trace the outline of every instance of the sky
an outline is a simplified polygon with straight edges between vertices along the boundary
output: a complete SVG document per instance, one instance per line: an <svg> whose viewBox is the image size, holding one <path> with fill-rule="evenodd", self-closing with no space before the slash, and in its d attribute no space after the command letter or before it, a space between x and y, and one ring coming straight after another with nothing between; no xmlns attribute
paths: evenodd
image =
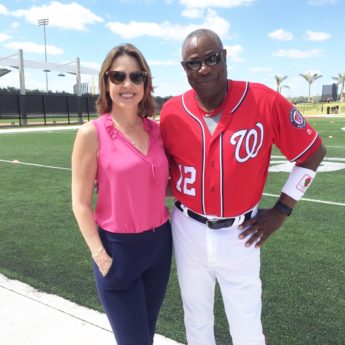
<svg viewBox="0 0 345 345"><path fill-rule="evenodd" d="M0 67L4 69L1 58L17 54L19 49L23 49L24 60L45 61L44 27L37 24L38 20L47 18L46 35L47 61L62 65L74 62L79 58L81 65L98 71L108 51L115 46L129 42L138 47L150 65L156 96L164 97L179 94L190 88L181 64L181 45L187 34L195 29L206 28L213 30L220 36L227 51L228 76L232 79L260 82L276 90L275 76L287 77L283 83L282 94L287 97L308 96L308 84L299 74L319 73L323 76L311 85L311 96L322 95L322 85L332 84L339 73L345 73L345 0L140 0L85 0L63 1L19 0L0 0ZM72 92L76 81L74 75L58 76L59 72L48 73L48 90ZM25 88L46 90L46 79L44 71L25 68ZM19 88L18 70L10 68L11 72L0 78L0 87L12 86ZM82 74L80 82L89 84L89 90L97 90L97 71L94 75Z"/></svg>

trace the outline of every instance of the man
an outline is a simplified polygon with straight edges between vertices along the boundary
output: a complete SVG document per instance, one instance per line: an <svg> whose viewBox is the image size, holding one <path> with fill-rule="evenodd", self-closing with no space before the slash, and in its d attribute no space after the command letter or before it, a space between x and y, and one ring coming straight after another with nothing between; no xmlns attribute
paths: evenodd
<svg viewBox="0 0 345 345"><path fill-rule="evenodd" d="M326 152L319 136L291 103L274 91L260 84L227 80L226 52L218 35L211 30L199 29L189 34L182 45L182 64L192 89L166 102L161 113L161 127L164 143L171 162L171 185L176 201L172 217L173 236L178 276L183 302L188 345L215 345L213 311L215 283L219 283L234 345L265 345L261 321L260 247L283 223L314 178L315 172ZM272 208L258 211L257 207L261 199L269 167L271 150L273 143L291 161L295 164L279 198Z"/></svg>

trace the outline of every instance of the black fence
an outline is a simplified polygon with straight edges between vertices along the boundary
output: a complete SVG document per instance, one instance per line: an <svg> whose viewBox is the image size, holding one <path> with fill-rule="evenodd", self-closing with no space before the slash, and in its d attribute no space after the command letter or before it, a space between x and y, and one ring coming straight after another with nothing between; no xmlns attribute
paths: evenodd
<svg viewBox="0 0 345 345"><path fill-rule="evenodd" d="M81 96L61 94L29 94L25 95L5 93L0 93L0 127L17 126L51 125L62 124L79 124L96 116L96 112L95 103L98 96L85 95Z"/></svg>

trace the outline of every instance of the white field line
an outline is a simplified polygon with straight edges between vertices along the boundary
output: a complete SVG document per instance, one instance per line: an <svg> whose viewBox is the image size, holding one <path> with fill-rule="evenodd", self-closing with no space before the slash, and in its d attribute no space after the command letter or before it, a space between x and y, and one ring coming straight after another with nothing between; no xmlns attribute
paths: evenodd
<svg viewBox="0 0 345 345"><path fill-rule="evenodd" d="M17 160L9 161L11 160L4 160L0 159L0 162L16 164L18 164L32 166L47 168L54 169L62 170L66 170L71 171L71 168L59 167L46 165L31 163L21 162Z"/></svg>
<svg viewBox="0 0 345 345"><path fill-rule="evenodd" d="M71 171L71 168L60 167L45 165L40 164L23 162L16 160L4 160L0 159L0 162L10 163L15 164L19 164L33 166L48 168L54 169L67 170ZM325 157L324 160L331 161L345 161L345 158L332 157L332 158ZM282 156L278 156L272 155L271 158L275 159L279 159L286 160L286 158Z"/></svg>
<svg viewBox="0 0 345 345"><path fill-rule="evenodd" d="M345 158L335 157L325 157L324 160L329 161L345 161ZM280 159L285 160L287 161L285 157L283 156L276 155L272 155L271 158L276 159ZM340 147L338 148L342 148L344 147Z"/></svg>
<svg viewBox="0 0 345 345"><path fill-rule="evenodd" d="M331 161L345 161L345 158L335 157L326 157L322 160Z"/></svg>
<svg viewBox="0 0 345 345"><path fill-rule="evenodd" d="M18 128L14 128L0 129L0 134L9 134L26 133L35 132L52 131L69 130L73 130L77 129L81 126L79 125L71 125L67 126L56 126L52 127L50 126L42 127L24 128L26 127Z"/></svg>
<svg viewBox="0 0 345 345"><path fill-rule="evenodd" d="M33 163L27 163L23 162L6 160L1 160L0 158L0 162L16 164L20 164L24 165L40 167L53 169L66 170L71 171L71 168L57 167L46 165L37 164ZM303 198L300 200L306 201L324 204L327 204L339 206L345 206L345 203L343 203L328 201L313 199ZM279 197L279 195L265 193L262 195L273 197ZM275 156L278 157L280 156Z"/></svg>
<svg viewBox="0 0 345 345"><path fill-rule="evenodd" d="M339 146L327 145L326 148L336 148L345 149L345 146ZM345 131L345 128L344 129Z"/></svg>
<svg viewBox="0 0 345 345"><path fill-rule="evenodd" d="M315 203L326 204L338 206L345 206L345 203L344 203L329 201L320 200L316 199L303 198L299 200L302 201L314 202ZM281 196L277 194L263 193L263 195L273 197L278 197Z"/></svg>

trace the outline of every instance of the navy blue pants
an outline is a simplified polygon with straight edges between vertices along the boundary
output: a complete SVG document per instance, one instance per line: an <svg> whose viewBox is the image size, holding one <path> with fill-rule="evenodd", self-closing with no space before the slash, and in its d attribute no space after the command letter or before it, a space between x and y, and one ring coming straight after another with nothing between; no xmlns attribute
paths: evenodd
<svg viewBox="0 0 345 345"><path fill-rule="evenodd" d="M97 265L93 263L96 285L99 297L112 328L118 345L152 345L156 327L156 323L166 290L170 274L172 251L171 227L169 221L155 229L136 234L125 234L111 233L99 228L99 232L104 248L113 260L109 271L104 278Z"/></svg>

